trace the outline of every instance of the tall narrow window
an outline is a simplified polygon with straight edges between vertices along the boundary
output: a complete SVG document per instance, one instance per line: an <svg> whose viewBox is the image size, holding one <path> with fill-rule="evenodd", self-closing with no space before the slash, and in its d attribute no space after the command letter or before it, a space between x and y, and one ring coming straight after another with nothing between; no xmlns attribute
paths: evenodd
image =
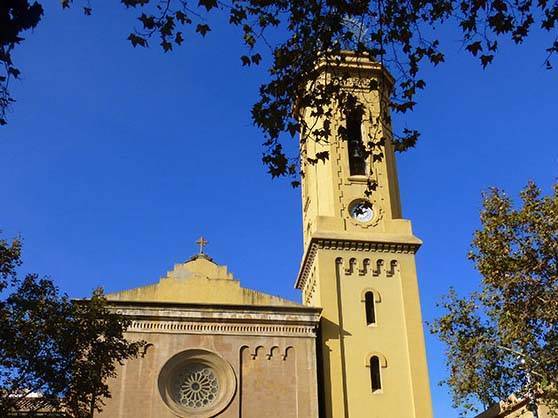
<svg viewBox="0 0 558 418"><path fill-rule="evenodd" d="M346 123L348 147L350 175L366 175L366 154L362 139L362 112L357 109L347 114Z"/></svg>
<svg viewBox="0 0 558 418"><path fill-rule="evenodd" d="M376 392L381 390L382 386L381 381L380 360L378 356L372 356L370 359L370 370L371 386L372 392Z"/></svg>
<svg viewBox="0 0 558 418"><path fill-rule="evenodd" d="M374 293L371 291L369 291L365 293L365 305L366 319L367 325L371 325L376 323L376 314L375 310Z"/></svg>

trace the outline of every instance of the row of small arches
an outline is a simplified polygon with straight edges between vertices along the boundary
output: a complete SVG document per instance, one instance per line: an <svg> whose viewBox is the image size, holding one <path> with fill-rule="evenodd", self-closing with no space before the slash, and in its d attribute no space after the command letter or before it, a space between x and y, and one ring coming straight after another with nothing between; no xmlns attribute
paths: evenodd
<svg viewBox="0 0 558 418"><path fill-rule="evenodd" d="M251 351L249 346L244 345L240 347L240 351L249 350L250 357L254 360L258 358L265 358L269 360L275 358L279 358L285 360L289 357L294 355L295 350L293 346L286 346L283 350L278 346L274 345L267 351L263 345L257 345L253 351ZM149 353L153 351L155 347L153 343L146 343L142 348L140 352L140 357L145 357Z"/></svg>
<svg viewBox="0 0 558 418"><path fill-rule="evenodd" d="M254 360L260 358L264 358L268 360L275 358L279 358L285 360L294 353L294 347L288 346L283 350L280 349L279 346L273 346L267 351L263 345L258 345L252 352L248 346L241 347L241 351L250 350L250 357Z"/></svg>
<svg viewBox="0 0 558 418"><path fill-rule="evenodd" d="M399 271L399 264L397 260L392 260L386 261L382 259L377 259L374 263L368 258L363 259L360 264L356 258L350 258L347 263L344 270L346 275L350 275L357 274L361 276L370 275L370 274L375 277L383 275L387 277L394 277Z"/></svg>

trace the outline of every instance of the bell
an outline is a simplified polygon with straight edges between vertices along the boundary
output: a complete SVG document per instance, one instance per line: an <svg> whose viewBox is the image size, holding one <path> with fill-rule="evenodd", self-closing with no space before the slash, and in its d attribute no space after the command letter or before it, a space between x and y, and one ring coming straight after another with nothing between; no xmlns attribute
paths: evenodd
<svg viewBox="0 0 558 418"><path fill-rule="evenodd" d="M361 147L359 145L358 141L353 141L353 153L352 157L356 159L362 158L363 155L361 151Z"/></svg>

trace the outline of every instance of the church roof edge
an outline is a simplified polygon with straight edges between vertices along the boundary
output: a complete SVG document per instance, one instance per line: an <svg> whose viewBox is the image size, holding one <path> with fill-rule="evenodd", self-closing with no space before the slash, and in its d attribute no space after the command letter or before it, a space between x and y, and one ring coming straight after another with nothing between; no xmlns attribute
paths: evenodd
<svg viewBox="0 0 558 418"><path fill-rule="evenodd" d="M121 306L122 307L140 306L149 307L156 307L163 306L171 308L182 308L189 307L197 309L226 310L245 310L247 309L255 311L269 311L292 312L305 312L317 314L321 313L322 308L293 303L292 305L260 305L238 304L214 303L179 302L157 301L125 300L114 300L108 299L108 305L115 307Z"/></svg>

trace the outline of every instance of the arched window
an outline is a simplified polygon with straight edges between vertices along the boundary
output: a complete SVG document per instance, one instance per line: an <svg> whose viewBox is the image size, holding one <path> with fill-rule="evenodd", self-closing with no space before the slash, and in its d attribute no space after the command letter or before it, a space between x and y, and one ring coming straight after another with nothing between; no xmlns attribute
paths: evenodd
<svg viewBox="0 0 558 418"><path fill-rule="evenodd" d="M362 139L362 113L358 108L348 113L346 117L346 129L348 146L349 162L349 167L350 175L366 175L366 154Z"/></svg>
<svg viewBox="0 0 558 418"><path fill-rule="evenodd" d="M372 392L376 392L382 389L381 377L380 364L380 360L378 356L372 356L370 359L370 372L371 386Z"/></svg>
<svg viewBox="0 0 558 418"><path fill-rule="evenodd" d="M372 325L376 323L376 315L375 308L374 293L371 291L369 291L365 293L365 307L366 319L367 325Z"/></svg>

